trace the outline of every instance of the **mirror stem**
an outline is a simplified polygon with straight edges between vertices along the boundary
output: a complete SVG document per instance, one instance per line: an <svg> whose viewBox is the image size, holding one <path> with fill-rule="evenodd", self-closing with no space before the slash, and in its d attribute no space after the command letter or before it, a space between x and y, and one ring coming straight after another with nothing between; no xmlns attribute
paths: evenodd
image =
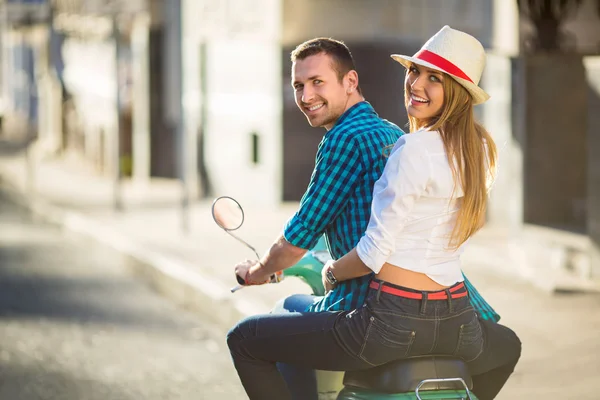
<svg viewBox="0 0 600 400"><path fill-rule="evenodd" d="M257 252L255 248L242 239L235 235L231 232L227 230L225 230L227 233L240 242L252 250L255 254L257 258L257 261L260 261L260 257Z"/></svg>

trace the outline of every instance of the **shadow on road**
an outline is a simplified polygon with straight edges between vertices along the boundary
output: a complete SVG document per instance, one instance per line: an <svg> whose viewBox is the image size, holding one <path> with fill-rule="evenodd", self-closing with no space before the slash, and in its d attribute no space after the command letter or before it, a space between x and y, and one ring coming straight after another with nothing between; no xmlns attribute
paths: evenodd
<svg viewBox="0 0 600 400"><path fill-rule="evenodd" d="M0 361L0 398L14 400L78 399L99 400L110 399L137 400L137 395L125 393L121 388L116 388L108 384L53 371L44 369L43 365L35 366L26 366L16 367L12 363L9 367Z"/></svg>

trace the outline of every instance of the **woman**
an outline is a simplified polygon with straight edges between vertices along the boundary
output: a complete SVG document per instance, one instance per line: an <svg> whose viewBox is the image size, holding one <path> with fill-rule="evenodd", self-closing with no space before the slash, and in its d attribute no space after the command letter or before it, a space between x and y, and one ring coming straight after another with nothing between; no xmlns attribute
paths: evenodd
<svg viewBox="0 0 600 400"><path fill-rule="evenodd" d="M340 281L375 272L368 299L363 307L351 312L332 312L257 316L245 319L228 333L228 342L235 366L250 399L291 398L275 364L282 362L324 370L344 371L366 369L398 359L427 354L446 354L460 357L469 362L476 360L485 348L480 321L470 305L460 269L460 256L468 239L483 225L487 192L493 180L496 160L496 148L490 135L473 118L473 105L486 101L490 97L477 86L485 63L485 50L474 37L446 26L428 41L414 57L395 55L391 56L407 68L405 80L405 105L409 115L411 134L402 136L391 151L383 175L375 185L371 219L367 231L354 250L324 268L324 282L328 288Z"/></svg>

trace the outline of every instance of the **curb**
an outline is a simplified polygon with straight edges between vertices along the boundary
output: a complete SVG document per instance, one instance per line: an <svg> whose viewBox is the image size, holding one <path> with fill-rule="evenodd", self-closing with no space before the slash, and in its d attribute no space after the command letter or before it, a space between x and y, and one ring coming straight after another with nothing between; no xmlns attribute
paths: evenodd
<svg viewBox="0 0 600 400"><path fill-rule="evenodd" d="M9 184L5 179L0 184L0 193L9 201L28 210L43 221L59 226L92 239L115 250L127 258L126 266L133 274L148 284L158 292L186 309L199 313L215 322L220 328L229 328L246 316L253 315L259 307L247 299L243 301L230 295L230 290L221 282L199 271L187 262L163 255L135 242L125 235L81 213L55 206L38 199L31 200Z"/></svg>

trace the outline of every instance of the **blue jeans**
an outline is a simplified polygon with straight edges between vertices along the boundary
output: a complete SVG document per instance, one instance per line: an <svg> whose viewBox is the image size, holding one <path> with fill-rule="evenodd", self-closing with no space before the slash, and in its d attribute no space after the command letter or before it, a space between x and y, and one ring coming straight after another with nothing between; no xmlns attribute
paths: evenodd
<svg viewBox="0 0 600 400"><path fill-rule="evenodd" d="M398 359L427 354L445 354L457 356L469 362L476 360L482 353L484 348L483 330L477 315L470 304L468 296L443 300L428 300L427 295L420 300L401 297L371 289L364 306L356 310L335 312L272 314L250 317L243 320L228 333L227 341L237 372L250 399L292 399L287 385L276 367L278 361L308 368L337 371L362 370ZM420 292L405 288L400 288L405 291ZM385 282L386 286L398 287ZM463 287L458 293L466 291Z"/></svg>
<svg viewBox="0 0 600 400"><path fill-rule="evenodd" d="M285 381L292 396L292 400L318 400L316 375L315 374L315 369L282 363L277 363L276 366ZM297 294L288 297L278 302L271 312L274 314L281 314L297 312L305 312L309 306L319 299L318 296L303 294Z"/></svg>

